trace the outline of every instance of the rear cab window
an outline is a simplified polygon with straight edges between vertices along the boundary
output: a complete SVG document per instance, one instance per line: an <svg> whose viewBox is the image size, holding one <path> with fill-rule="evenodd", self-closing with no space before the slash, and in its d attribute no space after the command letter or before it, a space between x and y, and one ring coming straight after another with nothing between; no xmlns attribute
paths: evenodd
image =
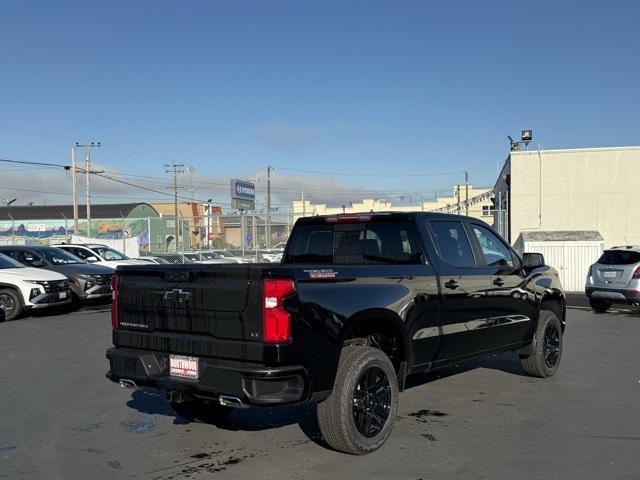
<svg viewBox="0 0 640 480"><path fill-rule="evenodd" d="M296 224L282 263L289 264L357 264L361 265L392 264L419 264L424 262L416 228L412 218L375 215L361 215L352 217L340 217L336 221L334 216Z"/></svg>
<svg viewBox="0 0 640 480"><path fill-rule="evenodd" d="M607 265L628 265L638 263L640 262L640 252L636 251L616 250L605 250L597 262L597 263Z"/></svg>

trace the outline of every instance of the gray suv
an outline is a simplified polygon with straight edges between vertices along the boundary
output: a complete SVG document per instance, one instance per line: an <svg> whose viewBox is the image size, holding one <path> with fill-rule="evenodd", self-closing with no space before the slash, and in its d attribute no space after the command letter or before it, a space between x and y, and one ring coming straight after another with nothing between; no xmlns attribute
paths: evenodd
<svg viewBox="0 0 640 480"><path fill-rule="evenodd" d="M589 298L591 307L597 312L605 312L615 303L623 303L640 306L640 246L618 246L604 251L598 261L589 268L585 289L585 293Z"/></svg>

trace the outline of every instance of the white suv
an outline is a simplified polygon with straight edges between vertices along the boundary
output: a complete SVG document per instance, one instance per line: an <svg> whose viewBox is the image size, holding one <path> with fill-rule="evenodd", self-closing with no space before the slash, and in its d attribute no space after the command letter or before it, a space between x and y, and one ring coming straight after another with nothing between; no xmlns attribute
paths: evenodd
<svg viewBox="0 0 640 480"><path fill-rule="evenodd" d="M18 317L24 310L45 308L70 303L72 299L69 281L65 276L59 273L42 269L26 267L4 254L0 254L0 320L12 320Z"/></svg>
<svg viewBox="0 0 640 480"><path fill-rule="evenodd" d="M148 262L138 259L132 259L120 252L107 246L98 244L59 244L54 246L63 249L87 262L110 267L115 270L117 266L121 265L144 264L148 265Z"/></svg>

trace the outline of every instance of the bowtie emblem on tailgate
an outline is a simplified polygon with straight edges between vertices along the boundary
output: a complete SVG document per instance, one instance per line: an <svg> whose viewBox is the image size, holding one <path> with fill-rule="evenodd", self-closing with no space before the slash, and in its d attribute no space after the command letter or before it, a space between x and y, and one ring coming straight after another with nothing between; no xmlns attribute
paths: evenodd
<svg viewBox="0 0 640 480"><path fill-rule="evenodd" d="M177 289L169 290L165 292L164 297L165 300L170 300L175 301L181 303L189 300L191 296L191 292L182 290L183 289Z"/></svg>

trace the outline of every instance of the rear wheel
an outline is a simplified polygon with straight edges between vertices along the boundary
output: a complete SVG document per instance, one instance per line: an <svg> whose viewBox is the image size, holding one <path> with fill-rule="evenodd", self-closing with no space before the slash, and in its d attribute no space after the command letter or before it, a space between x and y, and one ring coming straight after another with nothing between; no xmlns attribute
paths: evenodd
<svg viewBox="0 0 640 480"><path fill-rule="evenodd" d="M196 398L190 398L181 402L170 402L175 413L181 417L191 421L198 420L208 423L216 424L228 416L234 409L230 407L223 406L212 400L207 400Z"/></svg>
<svg viewBox="0 0 640 480"><path fill-rule="evenodd" d="M613 305L609 302L590 299L590 305L593 310L598 313L604 313Z"/></svg>
<svg viewBox="0 0 640 480"><path fill-rule="evenodd" d="M334 387L331 396L317 406L319 426L324 439L335 450L358 455L370 453L383 445L391 433L395 420L398 402L398 388L395 370L388 356L379 349L365 346L349 346L342 351Z"/></svg>
<svg viewBox="0 0 640 480"><path fill-rule="evenodd" d="M547 311L541 311L539 316L538 325L536 333L536 343L534 353L530 355L520 357L520 362L523 369L527 375L538 377L549 377L555 374L559 366L562 354L563 341L562 336L562 327L558 318L553 312Z"/></svg>
<svg viewBox="0 0 640 480"><path fill-rule="evenodd" d="M4 315L4 320L9 321L16 319L21 314L23 307L22 299L18 293L11 289L0 289L0 309Z"/></svg>

